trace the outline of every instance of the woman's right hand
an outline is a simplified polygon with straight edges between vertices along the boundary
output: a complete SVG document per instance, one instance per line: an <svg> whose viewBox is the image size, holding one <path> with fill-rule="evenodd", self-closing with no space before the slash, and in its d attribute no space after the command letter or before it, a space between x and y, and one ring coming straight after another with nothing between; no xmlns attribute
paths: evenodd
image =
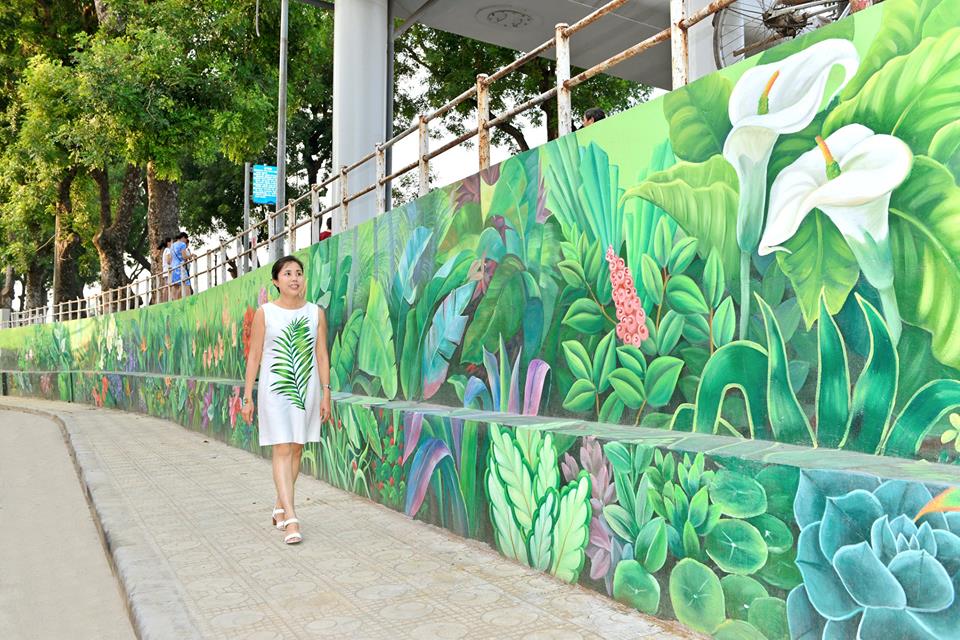
<svg viewBox="0 0 960 640"><path fill-rule="evenodd" d="M253 418L254 408L254 404L252 400L246 399L241 409L241 416L245 421L248 425L252 424Z"/></svg>

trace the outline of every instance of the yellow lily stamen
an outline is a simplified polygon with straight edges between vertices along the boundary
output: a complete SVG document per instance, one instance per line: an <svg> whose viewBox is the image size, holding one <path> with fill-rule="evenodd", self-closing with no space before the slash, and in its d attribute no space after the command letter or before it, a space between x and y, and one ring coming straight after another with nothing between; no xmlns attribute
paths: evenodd
<svg viewBox="0 0 960 640"><path fill-rule="evenodd" d="M819 135L814 138L823 155L826 165L826 175L829 181L841 175L841 171L838 163L833 156L824 139Z"/></svg>
<svg viewBox="0 0 960 640"><path fill-rule="evenodd" d="M768 81L763 92L760 97L758 108L758 115L764 115L769 113L769 94L775 82L779 77L780 71L776 70L772 75Z"/></svg>

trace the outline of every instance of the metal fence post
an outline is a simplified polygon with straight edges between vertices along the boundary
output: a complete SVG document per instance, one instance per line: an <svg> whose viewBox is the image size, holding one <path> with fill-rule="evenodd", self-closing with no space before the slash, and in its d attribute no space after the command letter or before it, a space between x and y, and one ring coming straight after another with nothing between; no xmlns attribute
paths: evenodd
<svg viewBox="0 0 960 640"><path fill-rule="evenodd" d="M341 225L341 232L346 231L349 223L348 206L347 197L348 199L348 183L346 165L343 165L340 170L340 176L339 180L340 186L340 203Z"/></svg>
<svg viewBox="0 0 960 640"><path fill-rule="evenodd" d="M418 126L419 146L418 166L419 172L418 195L423 196L429 192L429 161L427 156L429 155L429 140L428 121L425 115L420 114Z"/></svg>
<svg viewBox="0 0 960 640"><path fill-rule="evenodd" d="M488 74L478 74L476 79L477 87L477 127L479 159L479 168L481 171L490 167L490 132L488 127L489 113Z"/></svg>
<svg viewBox="0 0 960 640"><path fill-rule="evenodd" d="M670 0L672 76L672 88L676 89L687 84L689 68L688 35L687 29L680 24L687 18L687 0Z"/></svg>
<svg viewBox="0 0 960 640"><path fill-rule="evenodd" d="M287 209L288 233L287 231L289 250L285 253L292 254L296 251L296 241L295 237L296 231L296 206L293 199L288 199Z"/></svg>
<svg viewBox="0 0 960 640"><path fill-rule="evenodd" d="M227 254L225 246L222 242L220 248L221 270L221 283L225 283L227 280Z"/></svg>
<svg viewBox="0 0 960 640"><path fill-rule="evenodd" d="M385 152L382 144L376 144L376 187L377 215L382 215L385 211L386 202L385 193Z"/></svg>
<svg viewBox="0 0 960 640"><path fill-rule="evenodd" d="M320 201L319 190L316 184L311 186L310 203L311 208L310 213L311 218L310 233L310 244L318 243L321 231L320 206Z"/></svg>
<svg viewBox="0 0 960 640"><path fill-rule="evenodd" d="M572 132L572 110L571 89L565 85L570 78L570 55L568 27L567 23L559 23L555 27L556 69L557 104L558 135L562 136Z"/></svg>

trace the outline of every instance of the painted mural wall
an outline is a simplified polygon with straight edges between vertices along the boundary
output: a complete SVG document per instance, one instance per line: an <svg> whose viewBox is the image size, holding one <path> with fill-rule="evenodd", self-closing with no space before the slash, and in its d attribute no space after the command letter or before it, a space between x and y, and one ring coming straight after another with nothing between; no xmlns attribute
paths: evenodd
<svg viewBox="0 0 960 640"><path fill-rule="evenodd" d="M672 618L719 638L866 638L881 637L960 638L960 334L955 325L960 266L960 0L888 0L874 8L465 179L304 251L309 299L327 307L337 424L303 454L305 471L405 513L495 545L501 553L563 579L596 588L644 612ZM0 365L11 393L66 399L160 415L258 453L256 427L238 419L243 371L254 310L272 295L267 268L186 300L65 324L0 331Z"/></svg>

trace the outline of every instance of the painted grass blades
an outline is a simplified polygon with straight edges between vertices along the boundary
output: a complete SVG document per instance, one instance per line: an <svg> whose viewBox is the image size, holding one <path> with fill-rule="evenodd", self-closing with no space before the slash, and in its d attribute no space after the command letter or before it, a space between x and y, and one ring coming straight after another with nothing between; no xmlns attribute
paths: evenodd
<svg viewBox="0 0 960 640"><path fill-rule="evenodd" d="M749 429L752 437L767 439L773 439L769 426L767 407L767 353L755 343L736 341L717 350L704 367L697 393L694 420L694 431L701 433L714 433L720 421L723 403L729 390L738 389L744 396L748 410Z"/></svg>
<svg viewBox="0 0 960 640"><path fill-rule="evenodd" d="M857 294L857 301L865 317L868 330L870 348L866 363L853 391L850 423L847 435L841 447L871 454L878 450L895 400L898 381L898 356L881 314L868 302Z"/></svg>
<svg viewBox="0 0 960 640"><path fill-rule="evenodd" d="M817 438L819 446L836 448L844 438L849 418L850 396L850 378L845 344L837 326L827 308L825 297L821 294L819 307L818 336L818 368L819 374L816 401L816 412Z"/></svg>
<svg viewBox="0 0 960 640"><path fill-rule="evenodd" d="M770 423L777 441L798 444L812 444L815 440L809 422L800 405L789 379L788 363L780 327L769 306L758 294L757 301L763 316L768 346L768 377L767 388Z"/></svg>
<svg viewBox="0 0 960 640"><path fill-rule="evenodd" d="M960 380L941 379L929 383L917 391L904 408L890 430L881 446L882 452L888 455L911 457L916 454L923 440L942 417L948 412L960 408Z"/></svg>
<svg viewBox="0 0 960 640"><path fill-rule="evenodd" d="M305 410L307 388L311 375L314 352L314 341L310 334L309 319L304 315L289 323L275 342L274 351L274 362L271 367L271 372L275 379L270 388L274 392L284 397L295 407L301 410Z"/></svg>

